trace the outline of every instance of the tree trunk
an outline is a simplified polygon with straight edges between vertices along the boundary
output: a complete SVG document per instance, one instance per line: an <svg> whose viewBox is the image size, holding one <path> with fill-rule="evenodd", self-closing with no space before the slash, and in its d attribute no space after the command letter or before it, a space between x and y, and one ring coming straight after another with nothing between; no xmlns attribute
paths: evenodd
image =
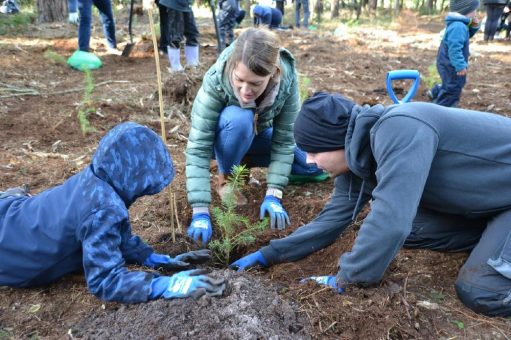
<svg viewBox="0 0 511 340"><path fill-rule="evenodd" d="M36 4L38 11L38 17L37 21L40 23L44 23L51 22L61 21L65 19L68 13L67 0L37 0Z"/></svg>
<svg viewBox="0 0 511 340"><path fill-rule="evenodd" d="M251 0L245 0L244 3L244 8L245 6L244 11L245 9L246 14L245 14L247 18L250 18L251 16L251 10L250 12L251 4Z"/></svg>
<svg viewBox="0 0 511 340"><path fill-rule="evenodd" d="M339 17L340 0L331 0L331 6L330 17L331 19Z"/></svg>
<svg viewBox="0 0 511 340"><path fill-rule="evenodd" d="M377 6L378 4L377 0L369 0L369 11L370 13L373 12L375 16L376 14Z"/></svg>
<svg viewBox="0 0 511 340"><path fill-rule="evenodd" d="M394 17L397 17L399 15L400 7L400 2L399 0L395 0L394 7Z"/></svg>
<svg viewBox="0 0 511 340"><path fill-rule="evenodd" d="M428 0L427 3L428 14L431 15L433 12L433 0Z"/></svg>

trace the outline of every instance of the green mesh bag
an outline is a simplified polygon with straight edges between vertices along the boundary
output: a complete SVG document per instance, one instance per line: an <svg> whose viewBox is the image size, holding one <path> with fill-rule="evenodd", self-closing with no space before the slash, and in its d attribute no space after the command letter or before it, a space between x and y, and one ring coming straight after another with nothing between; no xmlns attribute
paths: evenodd
<svg viewBox="0 0 511 340"><path fill-rule="evenodd" d="M67 60L67 64L73 68L81 71L88 70L99 69L102 65L101 59L92 53L81 51L77 51Z"/></svg>

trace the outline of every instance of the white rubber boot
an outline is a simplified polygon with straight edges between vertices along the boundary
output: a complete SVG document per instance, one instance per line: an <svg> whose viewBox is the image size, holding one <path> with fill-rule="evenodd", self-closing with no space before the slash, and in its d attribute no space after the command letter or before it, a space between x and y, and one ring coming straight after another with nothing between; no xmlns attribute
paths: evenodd
<svg viewBox="0 0 511 340"><path fill-rule="evenodd" d="M173 48L169 46L168 47L168 57L170 64L170 72L181 72L184 70L181 64L180 59L180 49L178 48Z"/></svg>
<svg viewBox="0 0 511 340"><path fill-rule="evenodd" d="M191 46L185 45L185 53L186 65L192 67L198 67L199 65L199 46Z"/></svg>

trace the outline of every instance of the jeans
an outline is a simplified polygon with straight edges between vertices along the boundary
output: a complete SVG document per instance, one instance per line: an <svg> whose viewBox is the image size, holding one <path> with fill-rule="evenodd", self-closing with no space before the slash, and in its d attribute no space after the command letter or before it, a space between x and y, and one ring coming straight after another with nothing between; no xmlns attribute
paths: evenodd
<svg viewBox="0 0 511 340"><path fill-rule="evenodd" d="M268 128L255 135L253 124L253 111L249 109L243 109L237 106L228 106L221 112L217 127L214 145L214 155L217 161L218 169L221 174L226 174L230 173L234 165L239 165L244 157L247 157L251 166L258 167L268 167L271 160L271 152L273 128ZM294 155L294 161L292 165L291 174L298 175L309 175L313 176L321 174L323 171L315 166L306 163L306 153L295 146Z"/></svg>
<svg viewBox="0 0 511 340"><path fill-rule="evenodd" d="M309 10L309 0L295 0L295 22L297 27L300 27L300 9L303 5L304 18L303 19L303 26L304 28L308 28L308 21L310 13Z"/></svg>
<svg viewBox="0 0 511 340"><path fill-rule="evenodd" d="M89 47L91 31L92 15L92 4L98 9L103 28L104 35L109 48L116 48L115 27L115 22L113 16L112 8L110 0L78 0L78 7L80 18L78 33L78 40L79 50L87 52L89 51Z"/></svg>

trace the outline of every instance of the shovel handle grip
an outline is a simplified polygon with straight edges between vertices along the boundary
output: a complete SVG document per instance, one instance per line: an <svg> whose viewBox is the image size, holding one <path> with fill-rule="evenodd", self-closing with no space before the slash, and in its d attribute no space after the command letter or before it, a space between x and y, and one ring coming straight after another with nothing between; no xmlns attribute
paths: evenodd
<svg viewBox="0 0 511 340"><path fill-rule="evenodd" d="M386 83L387 91L390 97L394 103L399 104L405 103L411 100L415 94L419 86L420 80L420 74L418 70L394 70L387 73ZM400 100L396 97L392 87L392 80L404 80L409 79L414 81L410 89L407 93L404 98Z"/></svg>

